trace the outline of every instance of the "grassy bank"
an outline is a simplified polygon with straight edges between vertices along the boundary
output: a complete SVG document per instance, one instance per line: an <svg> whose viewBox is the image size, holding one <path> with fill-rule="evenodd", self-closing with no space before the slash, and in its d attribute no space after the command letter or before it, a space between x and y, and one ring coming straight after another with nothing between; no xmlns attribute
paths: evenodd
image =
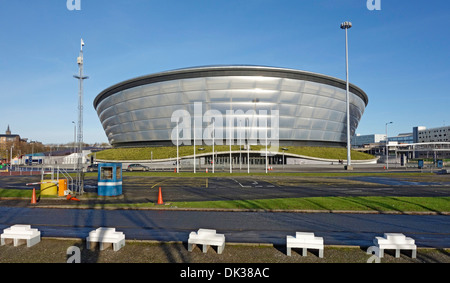
<svg viewBox="0 0 450 283"><path fill-rule="evenodd" d="M162 159L177 158L176 146L171 147L153 147L131 148L121 148L104 150L96 153L96 159L105 160L150 160L153 156L153 160ZM286 154L293 154L318 158L339 160L340 159L345 160L347 157L347 152L345 148L317 147L302 147L286 146ZM351 156L352 160L367 160L375 158L371 155L356 151L352 151ZM179 147L179 157L194 155L193 154L193 146L183 146ZM196 154L212 153L212 146L197 146ZM225 145L221 146L218 145L213 149L218 152L229 152L229 146ZM265 146L252 146L251 151L258 151L265 150ZM232 151L239 151L239 146L232 146ZM278 152L282 152L281 147ZM203 150L199 150L200 147Z"/></svg>

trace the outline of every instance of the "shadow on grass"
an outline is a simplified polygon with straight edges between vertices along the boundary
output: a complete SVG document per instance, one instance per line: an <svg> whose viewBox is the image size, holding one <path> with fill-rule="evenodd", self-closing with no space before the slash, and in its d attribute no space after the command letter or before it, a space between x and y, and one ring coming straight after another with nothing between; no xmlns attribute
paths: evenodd
<svg viewBox="0 0 450 283"><path fill-rule="evenodd" d="M442 211L416 202L408 201L408 199L406 198L399 198L391 197L387 199L389 199L394 200L398 202L404 203L410 205L416 206L421 208L420 211L429 211L434 212L441 215L443 214ZM447 201L450 204L450 201L445 199L443 200ZM450 207L450 205L448 206Z"/></svg>
<svg viewBox="0 0 450 283"><path fill-rule="evenodd" d="M367 198L351 197L347 198L341 198L341 201L343 201L356 204L362 208L361 210L370 210L379 212L388 211L393 211L402 212L402 211L395 207L384 202L372 200Z"/></svg>

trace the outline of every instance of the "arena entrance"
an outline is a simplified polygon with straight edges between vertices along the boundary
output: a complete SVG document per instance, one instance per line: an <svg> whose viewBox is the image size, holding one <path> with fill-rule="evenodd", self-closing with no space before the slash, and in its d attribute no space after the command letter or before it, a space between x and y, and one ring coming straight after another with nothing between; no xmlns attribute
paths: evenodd
<svg viewBox="0 0 450 283"><path fill-rule="evenodd" d="M232 154L231 158L232 166L247 165L249 161L251 166L265 166L266 158L264 154L262 156L259 152L258 154L252 153L250 154L249 159L246 153L240 154ZM268 155L267 159L269 165L279 165L286 164L286 159L281 155ZM214 159L216 165L230 165L230 154L217 154ZM210 155L202 158L202 165L209 165L213 164L213 156Z"/></svg>

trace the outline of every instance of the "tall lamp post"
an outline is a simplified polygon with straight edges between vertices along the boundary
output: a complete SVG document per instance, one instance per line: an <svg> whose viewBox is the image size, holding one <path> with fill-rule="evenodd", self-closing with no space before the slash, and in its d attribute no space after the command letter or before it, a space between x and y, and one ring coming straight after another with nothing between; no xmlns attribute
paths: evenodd
<svg viewBox="0 0 450 283"><path fill-rule="evenodd" d="M250 133L250 121L248 118L247 123L248 127L247 134L247 172L249 175L250 171L250 143L249 139Z"/></svg>
<svg viewBox="0 0 450 283"><path fill-rule="evenodd" d="M12 144L11 148L10 159L10 163L9 167L10 175L11 175L13 160L13 152L14 144Z"/></svg>
<svg viewBox="0 0 450 283"><path fill-rule="evenodd" d="M344 22L340 25L341 29L345 29L346 53L346 102L347 134L347 164L345 167L346 170L352 170L353 168L351 165L351 154L350 133L350 117L349 96L349 78L348 57L348 29L352 27L352 23L350 22Z"/></svg>
<svg viewBox="0 0 450 283"><path fill-rule="evenodd" d="M215 173L215 120L214 118L213 126L212 143L212 173Z"/></svg>
<svg viewBox="0 0 450 283"><path fill-rule="evenodd" d="M177 124L177 132L176 136L177 152L176 167L176 171L178 175L179 172L179 135L178 122Z"/></svg>
<svg viewBox="0 0 450 283"><path fill-rule="evenodd" d="M194 118L194 122L193 120L194 127L193 136L194 152L194 165L193 172L196 173L196 126L195 115Z"/></svg>
<svg viewBox="0 0 450 283"><path fill-rule="evenodd" d="M389 156L388 139L388 125L393 123L394 122L389 122L385 124L386 136L386 170L388 170L389 162L388 160Z"/></svg>

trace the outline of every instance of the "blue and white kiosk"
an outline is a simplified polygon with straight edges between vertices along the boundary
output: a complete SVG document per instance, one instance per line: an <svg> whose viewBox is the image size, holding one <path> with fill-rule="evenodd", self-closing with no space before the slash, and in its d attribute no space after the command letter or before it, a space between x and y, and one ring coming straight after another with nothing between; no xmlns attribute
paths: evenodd
<svg viewBox="0 0 450 283"><path fill-rule="evenodd" d="M98 196L118 196L122 194L122 163L99 163L98 166Z"/></svg>

